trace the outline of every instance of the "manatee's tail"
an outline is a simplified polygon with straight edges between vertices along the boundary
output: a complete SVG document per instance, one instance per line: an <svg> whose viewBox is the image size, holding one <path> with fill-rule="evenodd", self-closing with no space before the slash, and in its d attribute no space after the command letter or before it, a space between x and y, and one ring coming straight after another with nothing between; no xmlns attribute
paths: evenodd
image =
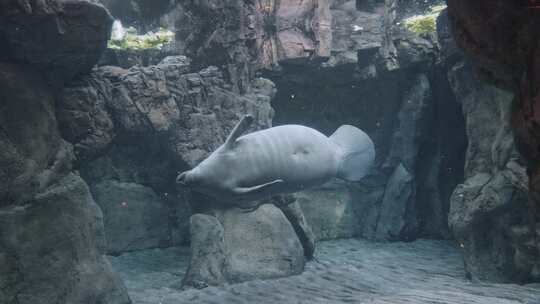
<svg viewBox="0 0 540 304"><path fill-rule="evenodd" d="M358 181L368 173L374 162L375 158L375 151L373 142L365 132L351 125L341 125L330 137L331 140L339 146L341 158L338 169L337 177L343 179L350 181Z"/></svg>

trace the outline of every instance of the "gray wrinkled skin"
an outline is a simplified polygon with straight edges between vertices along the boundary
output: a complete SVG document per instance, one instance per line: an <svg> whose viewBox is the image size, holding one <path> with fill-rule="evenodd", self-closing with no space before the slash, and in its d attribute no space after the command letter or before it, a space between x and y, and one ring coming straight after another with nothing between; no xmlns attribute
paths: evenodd
<svg viewBox="0 0 540 304"><path fill-rule="evenodd" d="M249 126L254 119L247 114L237 125L225 143L196 167L189 171L181 173L177 178L178 183L210 197L217 201L248 208L255 207L249 203L274 195L294 192L322 184L335 177L353 180L357 180L365 175L373 162L375 152L371 141L367 135L358 129L351 126L345 127L346 133L352 130L353 134L337 134L341 128L330 138L311 128L299 125L285 125L262 130L239 137ZM351 147L338 144L341 139L354 140L355 151L349 151ZM348 164L352 159L361 166L353 165L354 173L344 171L343 164Z"/></svg>

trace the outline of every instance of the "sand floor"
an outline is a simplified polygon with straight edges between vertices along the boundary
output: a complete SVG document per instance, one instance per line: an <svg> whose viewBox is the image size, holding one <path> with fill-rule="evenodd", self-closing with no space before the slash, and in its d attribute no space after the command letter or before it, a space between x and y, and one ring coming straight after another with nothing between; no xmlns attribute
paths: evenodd
<svg viewBox="0 0 540 304"><path fill-rule="evenodd" d="M540 284L522 286L510 284L478 284L466 280L459 249L449 242L428 240L420 240L410 243L375 243L363 240L350 239L321 242L317 244L316 261L309 262L301 275L265 281L260 280L219 287L210 287L200 290L192 290L182 291L178 289L189 260L189 248L152 249L110 257L113 267L122 275L134 304L214 303L218 304L235 303L268 303L272 304L287 303L431 303L503 304L518 303L540 304Z"/></svg>

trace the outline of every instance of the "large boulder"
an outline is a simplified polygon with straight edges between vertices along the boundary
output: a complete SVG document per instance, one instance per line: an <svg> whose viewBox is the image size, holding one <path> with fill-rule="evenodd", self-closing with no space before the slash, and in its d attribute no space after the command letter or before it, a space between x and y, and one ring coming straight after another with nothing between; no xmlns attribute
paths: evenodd
<svg viewBox="0 0 540 304"><path fill-rule="evenodd" d="M189 267L182 281L182 286L200 289L209 286L215 286L225 283L227 280L224 273L225 269L226 253L223 226L215 216L202 214L193 214L190 219L191 247L191 255Z"/></svg>
<svg viewBox="0 0 540 304"><path fill-rule="evenodd" d="M104 255L105 241L101 211L94 201L84 181L76 174L70 174L39 193L26 205L5 207L0 210L0 269L0 302L28 304L37 303L131 303L125 289L118 276L114 274L109 263Z"/></svg>
<svg viewBox="0 0 540 304"><path fill-rule="evenodd" d="M45 74L50 83L60 85L77 74L89 72L100 56L109 38L112 19L106 9L94 0L39 1L7 0L0 3L0 41L2 45L0 52L0 61L16 62L31 65Z"/></svg>
<svg viewBox="0 0 540 304"><path fill-rule="evenodd" d="M95 303L130 303L127 293L121 281L116 277L104 255L105 243L101 211L94 201L84 181L77 175L70 173L74 157L72 146L61 138L55 115L54 94L41 75L29 66L0 64L0 94L2 101L0 108L0 144L2 148L0 152L0 261L0 303L79 303L89 301Z"/></svg>
<svg viewBox="0 0 540 304"><path fill-rule="evenodd" d="M105 180L92 186L91 191L97 202L106 216L104 221L104 225L107 238L107 252L112 254L122 252L148 248L163 247L171 244L170 234L168 220L168 207L156 194L152 189L139 184L131 183L119 182L112 180Z"/></svg>
<svg viewBox="0 0 540 304"><path fill-rule="evenodd" d="M191 220L192 246L192 254L190 266L183 282L184 287L194 287L199 288L214 285L239 282L257 279L267 279L293 275L301 273L304 267L304 251L294 229L280 209L270 204L265 204L252 213L245 213L237 209L215 210L215 216L198 214L192 216Z"/></svg>
<svg viewBox="0 0 540 304"><path fill-rule="evenodd" d="M304 255L303 248L292 226L282 212L276 207L270 204L265 204L252 213L246 214L233 209L216 215L224 227L224 238L228 251L227 268L226 272L229 280L233 282L280 277L302 273L304 266Z"/></svg>

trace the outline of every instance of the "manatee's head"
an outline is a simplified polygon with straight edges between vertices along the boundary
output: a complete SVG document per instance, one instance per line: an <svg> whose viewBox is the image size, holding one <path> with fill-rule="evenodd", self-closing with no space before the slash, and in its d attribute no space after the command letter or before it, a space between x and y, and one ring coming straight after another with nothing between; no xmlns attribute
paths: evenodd
<svg viewBox="0 0 540 304"><path fill-rule="evenodd" d="M200 193L215 197L219 199L230 187L225 182L231 180L231 175L232 173L227 158L222 155L221 150L217 150L206 159L200 163L194 168L179 174L176 179L176 183L181 186Z"/></svg>
<svg viewBox="0 0 540 304"><path fill-rule="evenodd" d="M196 170L197 168L191 170L185 171L179 174L176 179L176 183L184 187L190 188L196 190L200 190L201 187L204 186L204 177L201 173L200 170Z"/></svg>
<svg viewBox="0 0 540 304"><path fill-rule="evenodd" d="M218 177L212 167L204 166L200 165L190 170L186 171L179 174L176 179L176 183L181 186L200 193L206 194L212 196L219 191L220 187L220 183Z"/></svg>

